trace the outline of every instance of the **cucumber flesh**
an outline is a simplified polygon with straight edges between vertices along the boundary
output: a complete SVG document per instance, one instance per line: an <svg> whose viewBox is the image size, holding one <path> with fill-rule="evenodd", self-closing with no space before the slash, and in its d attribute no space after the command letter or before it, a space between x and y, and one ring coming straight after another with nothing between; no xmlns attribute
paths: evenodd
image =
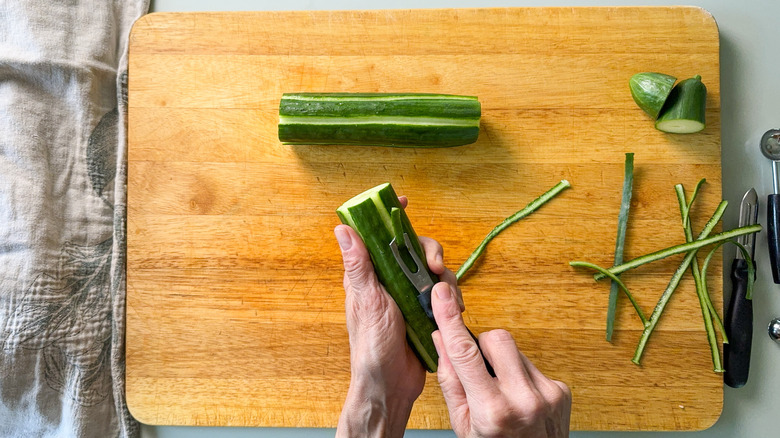
<svg viewBox="0 0 780 438"><path fill-rule="evenodd" d="M415 147L443 147L464 145L475 142L478 138L481 107L477 97L471 96L413 93L285 93L280 100L278 134L282 144L328 144Z"/></svg>
<svg viewBox="0 0 780 438"><path fill-rule="evenodd" d="M673 88L655 124L656 129L664 132L681 134L701 132L705 127L706 87L701 81L701 77L697 76L682 81Z"/></svg>
<svg viewBox="0 0 780 438"><path fill-rule="evenodd" d="M660 73L652 72L646 72L633 75L629 81L629 87L633 98L639 107L654 119L657 118L673 88L676 78L672 76Z"/></svg>
<svg viewBox="0 0 780 438"><path fill-rule="evenodd" d="M425 264L425 255L414 230L393 188L388 182L361 193L346 202L335 211L343 223L353 228L362 239L370 255L378 278L398 306L405 320L408 341L414 352L428 371L433 372L437 371L438 357L431 335L437 328L436 324L428 318L417 298L418 292L403 272L391 252L389 245L398 232L399 220L402 233L407 233L412 244L408 250L416 252L421 261ZM402 256L407 255L406 266L414 266L414 262L406 251L401 251ZM432 279L437 282L437 276L431 272ZM427 264L423 268L428 269Z"/></svg>

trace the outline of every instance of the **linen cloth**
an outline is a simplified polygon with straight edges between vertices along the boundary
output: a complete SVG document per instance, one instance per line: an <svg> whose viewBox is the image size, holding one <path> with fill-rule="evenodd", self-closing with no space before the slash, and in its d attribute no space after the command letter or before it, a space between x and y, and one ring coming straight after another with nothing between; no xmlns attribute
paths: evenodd
<svg viewBox="0 0 780 438"><path fill-rule="evenodd" d="M125 234L126 198L125 127L127 45L131 25L148 10L148 0L22 0L0 0L0 437L137 437L140 428L127 411L124 394Z"/></svg>

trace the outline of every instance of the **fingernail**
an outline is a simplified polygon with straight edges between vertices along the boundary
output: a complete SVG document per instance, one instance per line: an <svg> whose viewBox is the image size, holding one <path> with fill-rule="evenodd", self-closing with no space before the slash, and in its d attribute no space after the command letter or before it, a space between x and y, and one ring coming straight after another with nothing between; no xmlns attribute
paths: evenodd
<svg viewBox="0 0 780 438"><path fill-rule="evenodd" d="M437 330L432 333L432 339L436 350L438 354L441 354L440 339L440 334Z"/></svg>
<svg viewBox="0 0 780 438"><path fill-rule="evenodd" d="M465 307L461 294L459 294L456 286L450 285L450 288L452 296L456 297L459 306L462 312L465 310Z"/></svg>
<svg viewBox="0 0 780 438"><path fill-rule="evenodd" d="M351 237L347 231L342 227L337 227L334 232L335 232L336 238L340 247L343 252L350 249L352 245L352 241Z"/></svg>
<svg viewBox="0 0 780 438"><path fill-rule="evenodd" d="M449 300L452 296L449 285L448 285L441 283L436 286L436 291L435 291L438 299L441 300Z"/></svg>

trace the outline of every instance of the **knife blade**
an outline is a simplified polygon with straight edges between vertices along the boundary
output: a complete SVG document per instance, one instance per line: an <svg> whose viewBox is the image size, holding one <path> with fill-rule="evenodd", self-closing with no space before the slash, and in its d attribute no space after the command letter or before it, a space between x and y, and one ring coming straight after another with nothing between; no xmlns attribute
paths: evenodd
<svg viewBox="0 0 780 438"><path fill-rule="evenodd" d="M724 322L729 343L724 344L724 364L725 368L724 381L729 387L736 388L744 386L748 380L750 362L753 327L753 316L752 301L746 298L748 278L748 262L741 251L737 251L731 270L732 292ZM745 193L740 204L739 221L739 227L757 223L758 213L758 199L756 190L752 188ZM755 266L754 254L755 250L755 234L738 236L738 243L742 244L750 254L751 262Z"/></svg>
<svg viewBox="0 0 780 438"><path fill-rule="evenodd" d="M417 299L429 319L436 324L432 308L432 301L431 294L435 282L432 276L427 270L417 254L412 248L411 240L406 232L403 236L404 241L402 245L399 245L395 238L390 243L391 252L402 271L418 292ZM466 327L469 334L480 350L486 369L491 376L495 377L494 370L479 346L478 338ZM405 248L416 266L412 267L408 266L402 257L400 251Z"/></svg>

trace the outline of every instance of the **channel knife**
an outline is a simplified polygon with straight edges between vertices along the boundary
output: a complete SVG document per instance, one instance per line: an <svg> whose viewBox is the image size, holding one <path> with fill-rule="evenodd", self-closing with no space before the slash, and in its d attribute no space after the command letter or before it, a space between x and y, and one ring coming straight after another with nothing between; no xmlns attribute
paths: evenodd
<svg viewBox="0 0 780 438"><path fill-rule="evenodd" d="M748 265L742 252L738 250L731 269L732 292L725 319L725 328L729 343L724 345L724 364L725 368L724 381L729 387L736 388L744 386L748 379L750 362L753 326L753 314L752 301L746 298L748 275ZM739 215L739 227L757 223L758 211L758 199L756 191L752 188L746 192L741 201ZM750 254L754 267L755 234L738 236L738 243L742 244Z"/></svg>

